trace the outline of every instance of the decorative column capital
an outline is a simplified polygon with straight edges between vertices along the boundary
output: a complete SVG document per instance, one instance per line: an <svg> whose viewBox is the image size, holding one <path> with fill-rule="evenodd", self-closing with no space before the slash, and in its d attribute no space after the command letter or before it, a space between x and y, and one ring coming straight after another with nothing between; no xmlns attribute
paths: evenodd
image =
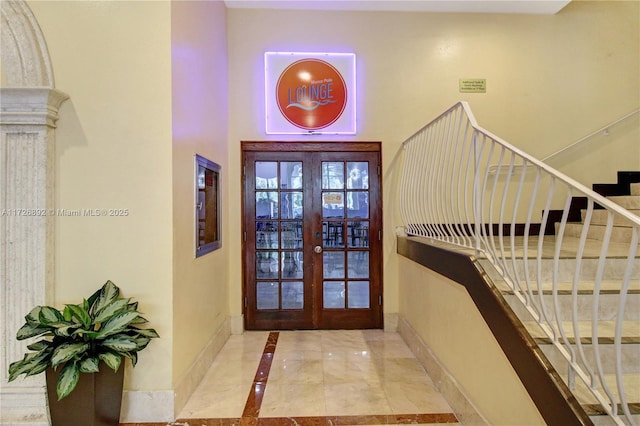
<svg viewBox="0 0 640 426"><path fill-rule="evenodd" d="M44 88L0 88L0 125L45 125L54 128L58 117L58 112L61 104L70 97L58 89Z"/></svg>

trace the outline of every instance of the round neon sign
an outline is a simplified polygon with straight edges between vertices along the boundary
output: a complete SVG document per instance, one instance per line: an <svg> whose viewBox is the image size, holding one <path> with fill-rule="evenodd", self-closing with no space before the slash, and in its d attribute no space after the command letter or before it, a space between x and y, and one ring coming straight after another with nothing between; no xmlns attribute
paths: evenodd
<svg viewBox="0 0 640 426"><path fill-rule="evenodd" d="M288 66L279 77L276 88L276 95L278 107L283 116L292 124L303 129L311 131L321 129L331 125L342 115L347 103L347 91L346 84L342 76L335 67L325 61L310 58L297 61Z"/></svg>

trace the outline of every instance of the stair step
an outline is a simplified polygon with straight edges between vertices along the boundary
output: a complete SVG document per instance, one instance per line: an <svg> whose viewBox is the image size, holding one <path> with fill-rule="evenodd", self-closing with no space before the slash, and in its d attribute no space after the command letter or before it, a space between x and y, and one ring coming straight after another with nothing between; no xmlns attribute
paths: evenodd
<svg viewBox="0 0 640 426"><path fill-rule="evenodd" d="M601 293L598 302L598 318L602 320L616 320L619 310L619 301L620 297L619 293ZM576 298L576 315L578 320L583 321L593 319L593 298L592 293L579 293ZM623 317L624 320L635 321L640 321L640 292L630 292L627 296ZM557 302L561 315L561 320L571 320L573 316L573 311L574 301L571 293L559 294ZM521 320L532 320L534 319L522 302L513 294L505 294L503 296L514 312ZM542 299L550 321L555 320L554 301L554 297L550 294L544 294ZM533 306L540 306L540 300L536 291L529 302Z"/></svg>
<svg viewBox="0 0 640 426"><path fill-rule="evenodd" d="M592 185L592 190L597 193L601 195L606 197L610 196L625 195L629 195L628 189L625 185L621 185L617 183L597 183Z"/></svg>
<svg viewBox="0 0 640 426"><path fill-rule="evenodd" d="M640 195L625 195L621 196L613 196L607 197L609 200L629 210L635 210L640 209Z"/></svg>
<svg viewBox="0 0 640 426"><path fill-rule="evenodd" d="M596 210L594 209L592 213L591 224L598 225L606 225L608 219L609 213L605 210ZM614 215L613 225L616 226L630 227L633 225L628 220L624 218L617 215ZM635 210L628 210L632 213L640 217L640 209ZM586 215L586 210L581 210L581 219L583 222Z"/></svg>
<svg viewBox="0 0 640 426"><path fill-rule="evenodd" d="M617 424L606 413L599 404L583 404L582 406L585 411L595 426L616 426ZM640 403L633 403L628 405L631 413L631 416L634 420L635 424L640 424ZM623 421L628 422L623 412L621 407L618 403L618 412Z"/></svg>
<svg viewBox="0 0 640 426"><path fill-rule="evenodd" d="M632 236L631 227L625 227L613 226L610 241L617 242L627 243L631 241ZM588 239L599 240L603 240L605 234L606 226L603 225L591 224L588 229L587 236ZM565 236L576 237L577 239L581 235L583 227L583 223L567 223L565 229ZM557 224L556 233L559 228L559 224Z"/></svg>
<svg viewBox="0 0 640 426"><path fill-rule="evenodd" d="M586 413L590 416L594 416L607 415L606 413L599 404L583 404L582 406ZM629 409L632 415L640 415L640 403L629 403ZM621 413L623 412L620 404L618 404L618 412Z"/></svg>
<svg viewBox="0 0 640 426"><path fill-rule="evenodd" d="M619 294L621 283L620 281L612 280L603 280L600 284L600 294ZM591 281L582 281L578 283L578 294L593 294L593 290L595 286L595 282ZM573 282L562 281L557 283L558 293L570 295L573 288ZM496 287L504 294L513 294L513 292L505 281L495 281ZM640 294L640 280L632 280L629 284L629 294ZM542 283L543 294L551 294L553 283L549 281Z"/></svg>
<svg viewBox="0 0 640 426"><path fill-rule="evenodd" d="M620 348L623 361L622 366L622 374L640 374L640 345L636 342L624 342ZM535 339L536 343L559 374L566 374L568 370L567 361L557 348L548 340ZM605 374L615 374L616 368L616 347L612 344L601 340L598 350L602 362L601 366ZM583 343L582 347L584 355L588 364L593 368L596 364L595 362L594 349L592 345ZM574 349L576 355L576 359L581 359L578 352L575 348L575 342L570 343ZM582 361L578 362L582 365Z"/></svg>
<svg viewBox="0 0 640 426"><path fill-rule="evenodd" d="M634 183L640 182L640 171L617 171L617 181L619 185L629 186L629 184Z"/></svg>
<svg viewBox="0 0 640 426"><path fill-rule="evenodd" d="M622 326L623 340L627 343L640 343L640 321L623 321ZM615 332L615 321L599 321L597 329L600 343L613 343ZM527 329L532 337L542 343L545 342L551 343L539 324L533 321L523 321L523 324ZM589 344L592 340L592 335L591 331L592 321L578 321L578 330L581 342ZM572 322L568 321L562 321L561 324L568 339L572 340L575 336Z"/></svg>
<svg viewBox="0 0 640 426"><path fill-rule="evenodd" d="M640 400L640 374L630 374L628 375L623 375L623 382L627 397L628 403L637 404ZM581 380L576 380L576 389L572 391L576 398L581 404L586 405L586 404L599 406L599 404L595 398L584 385ZM617 382L615 376L607 374L605 377L605 382L612 393L617 399L618 395ZM602 389L599 385L598 389Z"/></svg>
<svg viewBox="0 0 640 426"><path fill-rule="evenodd" d="M513 268L517 270L517 275L524 279L526 268L531 279L537 279L538 275L541 282L551 282L555 279L559 282L572 282L575 277L577 262L575 258L575 244L571 242L571 247L563 251L557 265L552 258L543 258L539 261L540 267L538 271L538 262L532 260L526 261L518 257L518 252L515 260L504 265L510 276L514 276ZM624 277L627 266L627 256L629 248L628 244L611 242L609 246L610 257L605 260L603 277L607 280L620 282ZM584 251L583 258L580 263L580 279L584 281L595 281L599 258L589 256L599 256L601 249L601 242L593 240L586 240L587 246ZM493 282L498 282L504 279L488 260L479 258L478 262ZM640 280L640 252L639 250L632 273L631 280ZM549 238L551 246L548 251L553 252L555 241ZM562 240L568 243L569 241L578 239L569 237ZM532 247L537 247L535 240L532 240ZM536 256L532 248L529 255Z"/></svg>

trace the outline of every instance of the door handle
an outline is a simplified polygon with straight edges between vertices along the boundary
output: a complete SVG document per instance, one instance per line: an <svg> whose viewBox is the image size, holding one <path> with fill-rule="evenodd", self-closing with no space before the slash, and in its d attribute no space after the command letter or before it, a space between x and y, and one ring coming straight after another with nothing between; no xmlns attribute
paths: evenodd
<svg viewBox="0 0 640 426"><path fill-rule="evenodd" d="M318 245L314 247L314 252L317 253L322 253L323 250L321 246L319 245Z"/></svg>

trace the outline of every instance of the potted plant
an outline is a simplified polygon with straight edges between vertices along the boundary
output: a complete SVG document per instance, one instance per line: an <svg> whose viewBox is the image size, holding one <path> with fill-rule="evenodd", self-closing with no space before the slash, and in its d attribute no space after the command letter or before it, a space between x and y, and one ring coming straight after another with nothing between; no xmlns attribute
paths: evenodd
<svg viewBox="0 0 640 426"><path fill-rule="evenodd" d="M147 322L138 311L138 303L120 296L120 290L112 281L107 281L100 289L79 304L67 304L62 311L49 306L37 306L26 315L24 324L17 332L17 340L40 337L26 348L34 352L27 353L22 360L9 364L9 382L22 375L30 376L46 372L50 411L52 424L118 425L120 412L124 368L122 364L123 357L131 360L133 366L137 364L138 352L146 347L152 338L160 337L154 329L139 327ZM104 390L99 383L104 381L109 382L116 387L115 394ZM72 397L90 397L98 400L79 402L71 401ZM94 417L77 419L69 417L76 414ZM62 418L58 420L55 412L58 407L62 410ZM101 361L114 371L100 369ZM87 408L90 413L80 414L81 408ZM118 413L105 413L108 408Z"/></svg>

